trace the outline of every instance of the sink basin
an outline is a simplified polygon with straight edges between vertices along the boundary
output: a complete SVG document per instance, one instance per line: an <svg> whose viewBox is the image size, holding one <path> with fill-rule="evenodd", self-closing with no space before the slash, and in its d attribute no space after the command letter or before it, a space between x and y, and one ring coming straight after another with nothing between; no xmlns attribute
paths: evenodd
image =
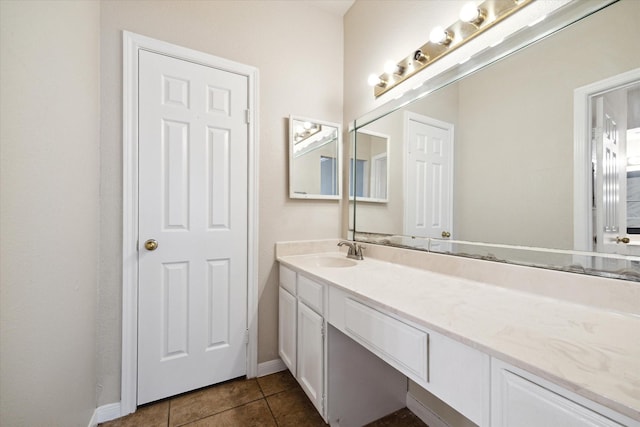
<svg viewBox="0 0 640 427"><path fill-rule="evenodd" d="M309 263L314 266L319 267L338 268L351 267L357 265L357 261L343 257L331 256L316 256L309 259Z"/></svg>

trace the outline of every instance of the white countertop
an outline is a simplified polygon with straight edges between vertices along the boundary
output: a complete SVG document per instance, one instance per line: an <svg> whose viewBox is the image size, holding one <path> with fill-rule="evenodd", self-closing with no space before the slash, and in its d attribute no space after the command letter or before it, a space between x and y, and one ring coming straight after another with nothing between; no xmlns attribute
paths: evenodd
<svg viewBox="0 0 640 427"><path fill-rule="evenodd" d="M634 419L640 419L640 316L587 306L462 278L367 258L350 267L321 267L315 260L320 256L345 258L343 253L333 253L279 256L278 261L332 286L338 287L397 315L434 330L553 382L587 398Z"/></svg>

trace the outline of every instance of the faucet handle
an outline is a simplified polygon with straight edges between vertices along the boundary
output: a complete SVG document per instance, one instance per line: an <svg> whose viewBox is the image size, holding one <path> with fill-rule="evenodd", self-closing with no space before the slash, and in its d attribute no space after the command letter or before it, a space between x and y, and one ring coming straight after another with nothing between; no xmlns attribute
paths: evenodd
<svg viewBox="0 0 640 427"><path fill-rule="evenodd" d="M347 240L342 240L336 245L339 246L339 247L345 245L349 246L349 251L355 250L354 249L355 242L345 241Z"/></svg>
<svg viewBox="0 0 640 427"><path fill-rule="evenodd" d="M361 260L363 259L362 250L365 249L365 248L354 241L348 241L344 240L339 242L337 245L340 246L346 245L349 247L347 255L348 258L358 259Z"/></svg>

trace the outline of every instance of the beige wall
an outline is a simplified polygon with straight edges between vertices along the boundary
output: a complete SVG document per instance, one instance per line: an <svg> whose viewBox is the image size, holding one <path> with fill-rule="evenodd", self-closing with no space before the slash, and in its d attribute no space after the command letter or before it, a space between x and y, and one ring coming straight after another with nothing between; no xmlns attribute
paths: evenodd
<svg viewBox="0 0 640 427"><path fill-rule="evenodd" d="M1 1L0 6L0 227L2 235L0 241L0 424L4 426L87 426L96 405L96 302L99 226L99 4L95 2L57 1Z"/></svg>
<svg viewBox="0 0 640 427"><path fill-rule="evenodd" d="M258 353L259 363L277 359L277 272L274 262L274 242L281 240L309 239L338 237L340 232L340 207L337 201L288 200L288 172L287 117L292 114L332 122L342 122L343 19L300 1L105 1L101 2L102 93L101 176L101 246L98 334L98 377L101 389L98 399L100 405L120 401L121 316L122 156L121 120L122 110L122 64L121 31L126 30L257 67L259 71L260 169L259 226L259 332Z"/></svg>

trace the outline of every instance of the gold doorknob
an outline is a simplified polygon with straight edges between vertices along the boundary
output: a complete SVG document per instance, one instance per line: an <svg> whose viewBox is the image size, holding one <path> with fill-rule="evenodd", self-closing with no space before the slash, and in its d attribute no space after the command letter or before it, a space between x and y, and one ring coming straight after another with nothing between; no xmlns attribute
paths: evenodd
<svg viewBox="0 0 640 427"><path fill-rule="evenodd" d="M441 235L444 238L449 238L451 236L450 232L446 231L443 231Z"/></svg>
<svg viewBox="0 0 640 427"><path fill-rule="evenodd" d="M158 242L157 241L153 239L148 239L144 244L145 248L150 251L152 251L156 250L158 246Z"/></svg>
<svg viewBox="0 0 640 427"><path fill-rule="evenodd" d="M630 241L631 240L627 237L616 237L616 243L621 243L628 244Z"/></svg>

